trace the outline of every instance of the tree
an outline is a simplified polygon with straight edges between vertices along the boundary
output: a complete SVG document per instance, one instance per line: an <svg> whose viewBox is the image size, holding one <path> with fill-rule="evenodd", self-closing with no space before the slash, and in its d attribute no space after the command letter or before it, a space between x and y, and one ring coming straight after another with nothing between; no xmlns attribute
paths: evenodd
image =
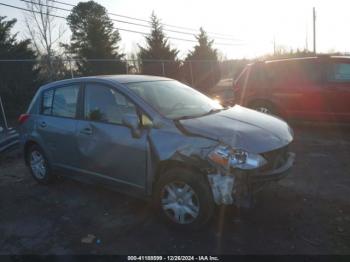
<svg viewBox="0 0 350 262"><path fill-rule="evenodd" d="M67 21L72 33L70 45L63 45L69 53L79 60L76 64L79 73L83 75L91 75L108 74L125 73L126 69L126 63L120 60L125 56L120 52L118 44L121 39L118 30L114 29L113 23L109 17L105 8L94 1L89 1L87 2L81 2L73 8L67 19ZM101 61L103 59L106 61Z"/></svg>
<svg viewBox="0 0 350 262"><path fill-rule="evenodd" d="M294 50L290 48L289 50L286 46L279 45L277 46L276 46L273 54L269 54L262 56L259 60L263 59L264 60L279 59L294 58L303 57L307 57L314 56L314 53L306 49L301 49L303 50L298 49Z"/></svg>
<svg viewBox="0 0 350 262"><path fill-rule="evenodd" d="M54 2L47 0L33 0L26 3L28 10L30 10L25 17L25 21L28 33L31 39L36 52L39 56L41 65L40 78L44 81L51 81L63 78L67 75L67 70L61 58L62 54L59 54L58 49L56 48L64 33L63 25L57 26L54 8Z"/></svg>
<svg viewBox="0 0 350 262"><path fill-rule="evenodd" d="M151 16L151 25L152 27L150 35L145 37L146 41L146 47L139 46L140 51L138 55L141 61L141 66L143 74L158 75L162 75L167 76L173 78L178 78L179 74L180 62L177 60L178 50L171 47L163 31L163 28L159 20L153 12Z"/></svg>
<svg viewBox="0 0 350 262"><path fill-rule="evenodd" d="M38 84L36 81L38 74L38 68L35 61L36 57L35 52L30 47L32 42L28 39L17 42L17 34L11 35L11 30L16 23L16 19L7 20L3 15L0 19L0 59L5 60L17 60L22 59L28 61L0 61L0 93L8 114L10 118L15 116L24 111L33 95Z"/></svg>
<svg viewBox="0 0 350 262"><path fill-rule="evenodd" d="M194 87L203 92L208 92L210 88L215 86L220 79L220 69L218 59L218 53L217 49L213 48L214 41L209 39L207 33L200 27L200 32L196 39L198 40L198 44L195 46L193 51L190 51L186 58L183 68L184 75L185 79L188 83L192 83Z"/></svg>

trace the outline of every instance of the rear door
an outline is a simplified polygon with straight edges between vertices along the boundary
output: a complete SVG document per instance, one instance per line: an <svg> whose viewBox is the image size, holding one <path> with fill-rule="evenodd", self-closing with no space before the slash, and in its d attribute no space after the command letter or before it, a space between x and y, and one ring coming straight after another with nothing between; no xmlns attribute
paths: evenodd
<svg viewBox="0 0 350 262"><path fill-rule="evenodd" d="M122 119L125 114L138 116L137 107L125 96L119 92L113 87L98 83L87 83L85 86L85 97L84 101L85 107L83 120L79 121L77 133L78 138L79 160L79 167L85 172L108 181L124 184L139 188L144 188L146 179L146 143L147 135L145 131L139 138L133 137L129 128L123 125Z"/></svg>
<svg viewBox="0 0 350 262"><path fill-rule="evenodd" d="M346 121L350 121L350 63L346 60L335 60L329 62L327 69L327 80L328 78L327 86L327 90L329 94L328 99L329 99L330 113L330 118L333 120Z"/></svg>
<svg viewBox="0 0 350 262"><path fill-rule="evenodd" d="M76 166L77 160L76 131L79 94L81 89L79 83L74 83L61 86L42 91L42 102L40 115L37 119L37 128L42 145L52 158L53 164L60 167L67 168L74 166Z"/></svg>

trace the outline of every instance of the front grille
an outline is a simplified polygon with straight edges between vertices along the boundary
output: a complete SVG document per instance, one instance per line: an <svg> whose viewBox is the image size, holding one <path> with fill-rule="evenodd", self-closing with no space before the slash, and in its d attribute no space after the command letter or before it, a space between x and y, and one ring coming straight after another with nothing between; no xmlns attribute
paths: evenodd
<svg viewBox="0 0 350 262"><path fill-rule="evenodd" d="M267 160L267 164L262 167L260 171L268 171L276 169L284 165L287 160L288 156L288 146L287 146L271 151L267 152L262 154L265 159Z"/></svg>

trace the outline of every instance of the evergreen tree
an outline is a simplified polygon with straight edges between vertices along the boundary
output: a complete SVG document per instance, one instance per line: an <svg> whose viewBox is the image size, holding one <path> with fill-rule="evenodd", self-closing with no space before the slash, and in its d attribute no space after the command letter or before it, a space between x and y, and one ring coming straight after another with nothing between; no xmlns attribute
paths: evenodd
<svg viewBox="0 0 350 262"><path fill-rule="evenodd" d="M143 74L166 76L173 78L178 78L179 74L180 62L177 60L178 50L171 47L163 31L163 28L159 20L153 12L151 16L151 23L152 27L150 36L146 36L146 47L139 46L140 50L139 54L138 54L141 61L141 66ZM159 61L151 61L154 60L163 60L163 64Z"/></svg>
<svg viewBox="0 0 350 262"><path fill-rule="evenodd" d="M70 45L64 45L69 53L79 60L77 64L78 71L83 75L93 75L108 74L125 73L126 69L126 64L120 60L125 56L120 52L118 44L121 39L118 30L114 29L113 23L109 17L105 8L94 1L89 1L87 2L81 2L73 8L67 19L69 25L72 33ZM88 59L112 59L117 61L88 61Z"/></svg>
<svg viewBox="0 0 350 262"><path fill-rule="evenodd" d="M39 85L36 81L38 74L38 68L35 61L14 61L8 62L0 62L0 95L3 101L9 118L17 117L19 113L23 113L27 107L29 102L33 95L37 86ZM30 48L31 42L29 39L17 41L17 34L11 34L11 30L16 23L16 19L8 20L4 16L0 16L0 59L18 60L23 59L25 60L36 59L35 52Z"/></svg>
<svg viewBox="0 0 350 262"><path fill-rule="evenodd" d="M194 87L203 92L207 92L210 88L215 86L220 79L220 71L218 59L218 54L217 49L213 48L214 41L209 39L207 33L200 27L200 32L196 39L198 40L198 44L195 46L193 51L190 51L186 58L185 63L183 69L185 80L189 83L193 84Z"/></svg>

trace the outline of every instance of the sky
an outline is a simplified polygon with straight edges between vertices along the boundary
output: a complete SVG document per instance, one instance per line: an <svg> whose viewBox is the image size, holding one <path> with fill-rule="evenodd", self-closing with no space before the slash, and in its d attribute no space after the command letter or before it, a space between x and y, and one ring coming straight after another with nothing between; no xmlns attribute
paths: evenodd
<svg viewBox="0 0 350 262"><path fill-rule="evenodd" d="M316 7L317 16L316 20L317 30L317 51L322 53L334 51L345 52L350 52L350 14L349 16L350 0L217 0L213 1L197 0L179 0L175 1L165 0L94 0L107 8L108 13L114 13L148 20L153 10L163 23L183 27L197 29L202 26L214 41L214 45L219 51L221 56L228 59L241 58L253 58L273 52L274 45L288 49L306 49L313 50L312 7ZM138 44L145 45L144 36L134 33L119 31L122 38L120 46L123 51L128 54L137 52ZM9 7L0 6L0 15L19 19L14 31L19 33L19 37L25 37L26 31L24 24L24 11L16 10ZM192 49L195 43L169 39L172 46L180 50L180 58L184 58L188 51ZM145 32L150 32L147 28L115 22L115 27ZM187 35L171 32L165 32L170 37L184 38L194 40L194 35ZM0 2L25 8L25 4L19 0L0 0ZM167 29L183 31L194 34L197 32L177 28L163 27ZM112 18L139 23L143 22L112 16ZM66 3L77 4L79 0L59 0ZM66 25L67 30L63 41L69 40L69 29ZM57 14L66 16L69 12L57 11ZM57 23L65 24L64 20L57 19ZM236 40L219 39L220 36L226 38L232 38ZM56 3L58 7L70 8Z"/></svg>

